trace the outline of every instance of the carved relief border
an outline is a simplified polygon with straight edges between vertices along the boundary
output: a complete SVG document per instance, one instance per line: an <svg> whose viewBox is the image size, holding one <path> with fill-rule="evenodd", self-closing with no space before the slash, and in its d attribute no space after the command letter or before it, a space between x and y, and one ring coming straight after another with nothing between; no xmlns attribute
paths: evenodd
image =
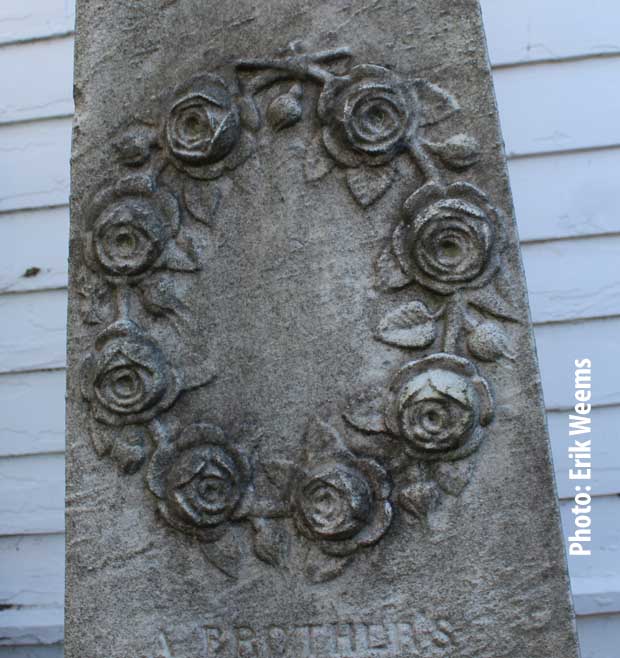
<svg viewBox="0 0 620 658"><path fill-rule="evenodd" d="M221 75L202 72L163 96L163 113L158 122L136 121L122 129L113 147L127 175L99 192L88 205L82 250L86 268L81 282L83 321L103 326L81 368L82 392L92 419L91 437L99 457L110 456L126 474L138 473L146 464L146 484L157 502L158 513L172 528L195 538L209 561L233 578L239 566L226 548L218 547L233 524L248 523L252 527L256 557L277 567L287 561L286 519L291 519L298 535L309 547L304 569L311 580L324 581L339 575L357 552L375 544L389 531L396 508L423 527L443 496L459 496L473 473L472 457L484 439L495 410L491 388L476 364L511 357L505 324L517 321L498 284L505 243L505 218L482 191L467 182L446 181L480 161L480 147L472 135L458 134L440 142L433 139L433 129L459 111L457 101L439 86L372 64L354 64L348 48L306 54L297 43L271 58L238 61ZM261 433L249 430L232 437L208 421L183 427L163 419L184 391L209 384L215 373L192 353L191 311L177 295L179 278L201 269L199 254L184 228L188 220L211 225L222 197L219 181L223 175L233 176L255 151L264 116L272 131L286 130L303 120L306 85L320 87L316 113L320 130L306 147L306 184L313 184L338 169L356 203L365 208L379 201L398 177L397 159L406 157L424 179L399 211L389 240L375 262L377 288L385 293L412 289L412 300L389 311L376 328L375 339L408 352L425 350L424 357L404 357L402 366L371 388L342 401L342 419L309 418L300 460L256 464L253 454ZM179 336L178 347L171 353L157 339L156 323L169 323ZM255 486L258 467L277 490L278 497L258 495ZM261 111L261 92L275 86L282 91Z"/></svg>

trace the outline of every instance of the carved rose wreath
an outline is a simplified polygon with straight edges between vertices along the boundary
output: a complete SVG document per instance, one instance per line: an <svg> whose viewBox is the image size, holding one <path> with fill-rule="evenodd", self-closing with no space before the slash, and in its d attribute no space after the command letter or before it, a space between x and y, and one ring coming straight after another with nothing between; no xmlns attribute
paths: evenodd
<svg viewBox="0 0 620 658"><path fill-rule="evenodd" d="M482 290L496 278L506 244L504 217L483 192L467 182L445 183L437 162L456 172L475 165L481 153L475 138L459 133L439 143L428 140L426 130L454 115L459 108L454 98L436 85L370 63L349 67L350 53L346 48L307 54L296 44L268 59L237 61L226 74L200 73L164 95L164 111L156 121L133 124L113 144L120 162L135 172L99 192L88 206L83 254L89 269L114 291L116 319L96 337L93 351L81 365L81 390L95 420L115 433L98 444L100 428L93 434L99 455L110 453L126 473L136 473L150 455L147 484L167 525L200 541L205 557L230 576L234 573L221 543L234 522L248 521L253 530L255 555L271 565L280 564L286 542L281 526L294 525L307 551L306 572L316 582L337 576L355 553L378 542L391 527L394 503L423 521L440 488L455 496L469 480L469 458L480 445L494 413L490 387L473 362L459 355L461 332L466 331L470 356L488 362L506 354L506 336L488 317L511 319L505 309L461 296ZM316 113L320 130L306 150L305 179L317 182L338 164L356 201L365 208L380 199L396 178L395 158L407 154L427 182L404 202L403 213L376 265L382 289L400 289L417 282L431 301L412 300L387 314L380 323L375 337L395 349L429 349L440 338L439 319L446 320L440 352L408 361L378 389L358 397L346 413L347 431L338 428L344 423L314 419L307 426L302 454L298 462L264 462L262 470L279 491L279 500L256 499L254 466L247 451L215 424L197 423L173 433L158 417L172 407L182 391L206 383L211 377L190 375L148 333L132 320L131 291L140 296L143 314L162 320L180 318L189 310L174 296L172 283L149 278L156 271L191 272L199 268L190 241L181 237L184 215L209 225L221 202L222 190L215 180L249 160L256 147L254 134L261 126L260 93L276 84L290 88L269 102L265 118L275 131L291 129L304 118L305 83L320 84ZM473 307L484 316L481 321L467 314ZM175 190L181 176L183 206Z"/></svg>

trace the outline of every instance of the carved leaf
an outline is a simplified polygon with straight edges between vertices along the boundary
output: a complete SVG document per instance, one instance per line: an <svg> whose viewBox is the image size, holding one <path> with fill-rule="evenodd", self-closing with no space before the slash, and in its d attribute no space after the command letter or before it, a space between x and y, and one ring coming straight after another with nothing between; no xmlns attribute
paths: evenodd
<svg viewBox="0 0 620 658"><path fill-rule="evenodd" d="M162 265L169 270L183 272L192 272L200 270L200 266L194 245L188 238L183 246L174 241L170 241L166 246L165 252L162 257Z"/></svg>
<svg viewBox="0 0 620 658"><path fill-rule="evenodd" d="M335 164L333 160L327 155L323 145L321 135L318 133L308 145L306 149L306 155L304 169L305 177L308 182L312 182L320 180L334 168Z"/></svg>
<svg viewBox="0 0 620 658"><path fill-rule="evenodd" d="M176 295L174 283L169 277L155 277L140 286L139 290L144 307L150 313L156 316L175 316L182 321L186 323L190 321L191 315L189 309Z"/></svg>
<svg viewBox="0 0 620 658"><path fill-rule="evenodd" d="M362 167L347 170L347 182L350 192L359 204L364 207L368 207L384 195L394 182L396 173L394 169L391 165L380 167Z"/></svg>
<svg viewBox="0 0 620 658"><path fill-rule="evenodd" d="M289 536L285 529L275 521L270 519L254 519L252 523L254 531L253 542L254 551L257 557L264 562L273 566L281 566L285 563L289 547Z"/></svg>
<svg viewBox="0 0 620 658"><path fill-rule="evenodd" d="M234 580L238 579L240 566L240 554L239 547L236 541L230 539L230 531L225 538L216 543L201 543L201 550L206 560L225 575Z"/></svg>
<svg viewBox="0 0 620 658"><path fill-rule="evenodd" d="M149 432L145 427L133 425L116 430L114 442L111 452L111 457L115 461L122 472L129 475L137 473L142 467L146 460L146 449Z"/></svg>
<svg viewBox="0 0 620 658"><path fill-rule="evenodd" d="M398 289L408 285L411 281L409 277L403 272L395 256L392 251L391 247L387 247L380 255L375 264L375 269L378 287L382 290Z"/></svg>
<svg viewBox="0 0 620 658"><path fill-rule="evenodd" d="M500 325L494 322L486 321L478 324L474 329L469 332L467 340L467 346L471 354L475 357L483 361L496 361L502 357L514 359L515 355L509 350L509 337Z"/></svg>
<svg viewBox="0 0 620 658"><path fill-rule="evenodd" d="M342 442L340 435L332 426L318 418L313 418L309 422L305 437L305 456L307 461L310 461L313 455L318 455L322 456L342 450L346 448Z"/></svg>
<svg viewBox="0 0 620 658"><path fill-rule="evenodd" d="M309 580L314 583L320 583L327 582L341 575L345 569L352 560L351 556L343 557L339 557L329 556L319 551L317 547L313 546L309 551L306 558L305 567L305 573Z"/></svg>
<svg viewBox="0 0 620 658"><path fill-rule="evenodd" d="M93 446L98 457L101 458L110 453L113 445L113 438L110 433L109 429L95 422L90 422L90 435Z"/></svg>
<svg viewBox="0 0 620 658"><path fill-rule="evenodd" d="M481 152L480 145L476 139L466 134L460 134L452 137L445 142L437 143L428 143L427 145L430 150L437 155L444 164L452 169L459 171L472 166L480 160Z"/></svg>
<svg viewBox="0 0 620 658"><path fill-rule="evenodd" d="M111 321L113 316L112 297L109 287L87 274L83 274L80 278L78 285L78 294L80 295L79 306L81 317L86 324L93 325L97 325Z"/></svg>
<svg viewBox="0 0 620 658"><path fill-rule="evenodd" d="M296 470L295 464L293 462L286 460L272 460L261 464L269 481L279 490L283 492L287 492Z"/></svg>
<svg viewBox="0 0 620 658"><path fill-rule="evenodd" d="M222 199L222 193L220 187L215 183L188 178L185 183L184 190L184 198L187 209L196 220L202 223L209 225L214 221Z"/></svg>
<svg viewBox="0 0 620 658"><path fill-rule="evenodd" d="M519 322L518 313L509 302L504 299L495 289L497 282L492 286L488 286L482 289L468 291L468 304L484 315L490 315L500 319L507 320L513 322Z"/></svg>
<svg viewBox="0 0 620 658"><path fill-rule="evenodd" d="M203 386L212 381L216 376L216 371L214 366L209 360L197 355L191 355L185 358L181 370L184 390L189 390Z"/></svg>
<svg viewBox="0 0 620 658"><path fill-rule="evenodd" d="M360 434L356 433L346 435L346 442L349 449L354 453L360 456L373 458L389 466L390 469L399 466L403 456L402 445L393 437L385 433L377 434Z"/></svg>
<svg viewBox="0 0 620 658"><path fill-rule="evenodd" d="M367 433L381 433L386 431L384 416L385 404L385 396L383 390L373 388L353 396L349 401L348 408L344 415L345 420L355 428Z"/></svg>
<svg viewBox="0 0 620 658"><path fill-rule="evenodd" d="M376 338L388 344L401 347L422 348L429 346L436 339L438 331L436 320L443 312L443 308L433 314L422 301L414 301L398 308L386 315L378 326Z"/></svg>
<svg viewBox="0 0 620 658"><path fill-rule="evenodd" d="M400 492L398 499L400 506L407 512L416 518L422 521L426 520L428 515L435 507L439 499L439 490L435 482L422 482L406 485Z"/></svg>
<svg viewBox="0 0 620 658"><path fill-rule="evenodd" d="M423 80L416 80L414 83L422 108L421 126L433 125L446 119L460 109L456 100L448 93L438 86Z"/></svg>
<svg viewBox="0 0 620 658"><path fill-rule="evenodd" d="M462 461L460 462L447 462L439 463L435 466L434 473L434 477L437 483L445 493L454 496L458 496L464 489L470 481L473 471L473 463L470 461Z"/></svg>

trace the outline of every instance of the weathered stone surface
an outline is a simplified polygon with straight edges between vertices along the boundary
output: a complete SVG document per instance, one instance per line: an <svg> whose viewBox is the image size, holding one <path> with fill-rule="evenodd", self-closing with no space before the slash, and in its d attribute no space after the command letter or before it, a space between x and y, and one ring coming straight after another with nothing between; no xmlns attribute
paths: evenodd
<svg viewBox="0 0 620 658"><path fill-rule="evenodd" d="M265 2L184 0L85 0L79 1L73 174L69 366L67 540L67 658L253 658L304 657L570 658L578 656L541 397L511 200L477 1L471 0L388 2L279 0Z"/></svg>

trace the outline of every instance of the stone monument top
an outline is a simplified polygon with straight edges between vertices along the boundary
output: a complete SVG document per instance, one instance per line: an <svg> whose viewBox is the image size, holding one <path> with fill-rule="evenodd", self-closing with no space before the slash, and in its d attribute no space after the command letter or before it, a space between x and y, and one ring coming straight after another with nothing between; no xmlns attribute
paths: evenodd
<svg viewBox="0 0 620 658"><path fill-rule="evenodd" d="M69 323L66 657L78 658L578 658L537 365L506 166L477 0L330 1L78 0Z"/></svg>

